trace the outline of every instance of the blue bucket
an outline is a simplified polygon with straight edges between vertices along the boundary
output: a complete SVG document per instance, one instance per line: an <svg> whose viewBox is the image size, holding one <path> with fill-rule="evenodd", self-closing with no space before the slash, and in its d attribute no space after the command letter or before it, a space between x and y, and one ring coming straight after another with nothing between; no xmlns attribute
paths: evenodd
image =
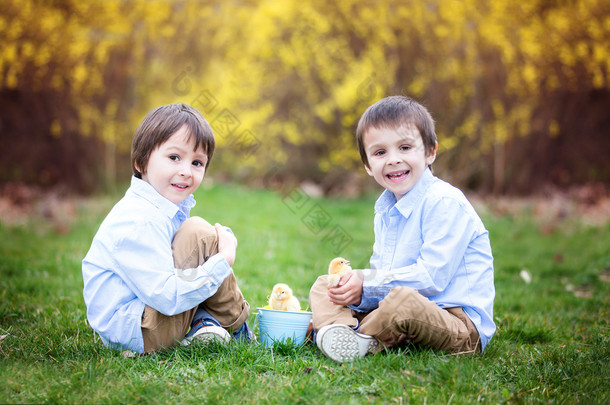
<svg viewBox="0 0 610 405"><path fill-rule="evenodd" d="M274 342L280 342L285 343L289 340L296 345L300 345L304 342L312 314L311 312L296 312L272 310L258 307L258 320L261 343L267 347L273 346Z"/></svg>

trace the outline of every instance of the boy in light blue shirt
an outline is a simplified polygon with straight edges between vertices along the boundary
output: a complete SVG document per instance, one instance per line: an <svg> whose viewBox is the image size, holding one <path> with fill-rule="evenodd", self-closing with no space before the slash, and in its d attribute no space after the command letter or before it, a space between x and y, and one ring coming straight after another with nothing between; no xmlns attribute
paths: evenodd
<svg viewBox="0 0 610 405"><path fill-rule="evenodd" d="M83 292L89 324L99 335L106 346L147 354L182 342L187 345L192 339L228 341L232 336L253 337L246 322L249 312L249 306L238 287L232 268L235 260L237 241L230 229L218 224L212 226L200 217L189 218L190 209L196 204L192 194L200 185L214 152L215 142L211 127L196 109L184 104L172 104L159 107L149 112L134 133L132 148L132 163L134 175L125 196L116 204L101 224L82 263L84 286Z"/></svg>
<svg viewBox="0 0 610 405"><path fill-rule="evenodd" d="M349 361L380 349L408 343L456 353L471 353L484 350L496 329L493 319L493 303L495 295L492 255L488 232L472 206L461 191L433 175L430 168L435 159L438 146L432 118L424 107L407 97L393 96L382 99L368 108L360 119L357 130L358 147L366 170L385 190L376 202L374 225L375 239L370 269L353 271L342 277L337 287L328 287L328 276L320 276L310 291L310 303L317 346L329 357L340 362Z"/></svg>

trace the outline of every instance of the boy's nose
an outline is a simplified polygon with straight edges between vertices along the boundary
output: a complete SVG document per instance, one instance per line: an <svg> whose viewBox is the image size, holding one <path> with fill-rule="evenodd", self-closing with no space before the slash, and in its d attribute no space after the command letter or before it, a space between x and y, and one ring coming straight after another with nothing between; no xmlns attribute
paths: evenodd
<svg viewBox="0 0 610 405"><path fill-rule="evenodd" d="M191 170L191 166L190 164L188 165L182 165L179 172L180 175L186 177L190 177L192 174Z"/></svg>
<svg viewBox="0 0 610 405"><path fill-rule="evenodd" d="M387 164L396 164L401 162L401 160L397 153L393 152L389 152L387 156Z"/></svg>

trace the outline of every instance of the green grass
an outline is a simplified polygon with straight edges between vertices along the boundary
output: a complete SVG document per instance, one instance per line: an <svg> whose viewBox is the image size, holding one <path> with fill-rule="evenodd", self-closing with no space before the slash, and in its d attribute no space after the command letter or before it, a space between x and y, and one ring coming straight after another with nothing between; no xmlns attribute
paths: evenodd
<svg viewBox="0 0 610 405"><path fill-rule="evenodd" d="M227 346L183 347L143 357L124 359L120 353L105 348L87 325L83 300L80 263L98 226L115 199L106 197L90 204L81 204L68 233L55 233L54 228L38 218L23 226L0 225L0 403L66 402L71 403L233 403L244 401L267 403L505 403L608 403L610 399L610 332L610 285L599 277L610 269L610 223L588 228L573 221L560 224L553 233L542 232L534 217L483 216L490 233L495 260L497 298L495 308L498 331L483 355L454 356L412 347L392 350L343 365L328 360L313 345L295 346L278 344L269 350L254 344L234 343ZM350 259L355 268L367 267L372 245L372 208L375 196L350 201L337 199L308 199L296 190L285 190L285 194L223 185L199 190L193 214L231 226L239 241L238 256L234 269L242 289L252 308L264 305L273 283L288 282L305 305L310 287L317 276L326 272L328 261L339 253ZM345 239L328 239L327 234L338 225L345 233ZM532 282L526 284L518 274L525 268L532 276ZM311 222L311 212L321 213L321 223Z"/></svg>

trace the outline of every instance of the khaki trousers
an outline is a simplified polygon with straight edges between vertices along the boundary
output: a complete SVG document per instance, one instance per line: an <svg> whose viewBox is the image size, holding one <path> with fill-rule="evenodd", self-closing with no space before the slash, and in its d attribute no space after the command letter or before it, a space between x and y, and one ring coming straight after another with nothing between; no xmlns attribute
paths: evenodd
<svg viewBox="0 0 610 405"><path fill-rule="evenodd" d="M176 345L183 339L190 326L196 311L200 306L213 316L230 334L237 331L249 317L249 304L245 300L237 284L235 277L232 272L222 283L215 294L197 306L185 312L172 316L167 316L146 305L143 315L141 327L144 341L144 348L146 353ZM218 252L218 241L215 228L202 218L198 217L191 217L185 221L177 231L172 242L172 251L176 268L185 269L197 267L202 264Z"/></svg>
<svg viewBox="0 0 610 405"><path fill-rule="evenodd" d="M316 332L323 326L335 323L356 326L360 323L358 331L376 338L383 346L388 347L413 343L424 347L458 353L481 351L480 338L475 326L460 307L456 307L443 309L414 290L407 287L395 287L380 303L378 308L368 313L354 311L347 307L333 304L328 297L328 276L324 275L317 278L310 292L310 303L313 327Z"/></svg>

